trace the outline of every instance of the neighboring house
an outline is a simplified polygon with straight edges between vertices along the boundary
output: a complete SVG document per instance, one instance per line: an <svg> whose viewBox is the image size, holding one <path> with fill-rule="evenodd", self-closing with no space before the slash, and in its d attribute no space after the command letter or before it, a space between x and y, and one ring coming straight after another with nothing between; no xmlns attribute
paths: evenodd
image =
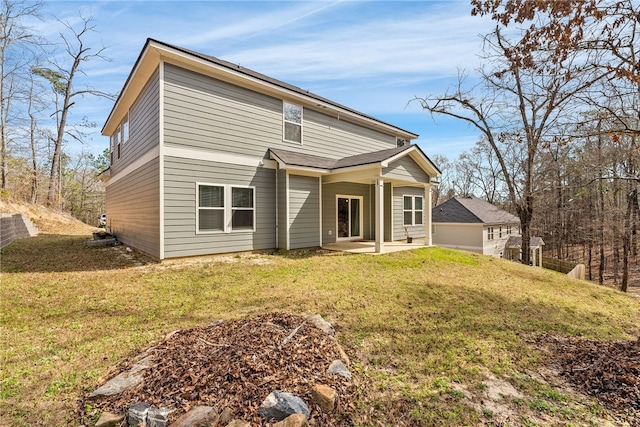
<svg viewBox="0 0 640 427"><path fill-rule="evenodd" d="M107 227L120 241L160 259L187 256L278 248L289 249L320 246L342 240L375 240L378 253L384 249L384 242L405 239L405 226L413 237L423 237L430 245L431 223L431 181L441 173L418 146L410 144L417 135L301 89L231 63L185 49L148 39L102 130L111 140L111 166L105 173L107 201Z"/></svg>
<svg viewBox="0 0 640 427"><path fill-rule="evenodd" d="M511 236L520 235L520 221L518 217L495 206L481 199L469 197L457 197L448 200L432 209L433 233L433 244L440 246L476 252L501 258L505 257L505 245Z"/></svg>

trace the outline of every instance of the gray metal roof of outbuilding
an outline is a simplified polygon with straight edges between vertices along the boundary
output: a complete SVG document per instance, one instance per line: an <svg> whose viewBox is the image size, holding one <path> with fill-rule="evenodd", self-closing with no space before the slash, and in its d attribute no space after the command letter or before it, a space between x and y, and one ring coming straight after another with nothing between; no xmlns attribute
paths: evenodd
<svg viewBox="0 0 640 427"><path fill-rule="evenodd" d="M482 199L469 197L457 197L448 200L432 209L432 221L435 223L471 223L494 224L511 224L520 222L518 217L508 212L503 210L488 202Z"/></svg>

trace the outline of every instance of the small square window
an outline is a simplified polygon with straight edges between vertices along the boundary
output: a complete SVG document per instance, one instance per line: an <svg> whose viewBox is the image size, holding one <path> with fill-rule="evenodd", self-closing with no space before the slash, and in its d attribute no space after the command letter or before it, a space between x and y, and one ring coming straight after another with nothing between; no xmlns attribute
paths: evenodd
<svg viewBox="0 0 640 427"><path fill-rule="evenodd" d="M423 196L403 196L403 225L407 226L410 225L423 225Z"/></svg>

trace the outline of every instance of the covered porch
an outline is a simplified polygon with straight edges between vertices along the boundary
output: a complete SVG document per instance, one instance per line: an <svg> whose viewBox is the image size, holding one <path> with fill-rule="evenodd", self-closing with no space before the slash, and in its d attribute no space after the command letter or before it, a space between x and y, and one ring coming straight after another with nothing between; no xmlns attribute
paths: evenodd
<svg viewBox="0 0 640 427"><path fill-rule="evenodd" d="M280 247L288 250L305 247L334 245L354 251L369 252L372 244L374 253L386 253L385 245L390 245L392 251L398 246L393 243L406 237L423 238L423 245L431 245L431 193L432 179L439 176L440 172L417 146L409 145L338 159L334 159L280 149L270 149L270 157L277 162L278 168L277 182L280 218L277 225Z"/></svg>

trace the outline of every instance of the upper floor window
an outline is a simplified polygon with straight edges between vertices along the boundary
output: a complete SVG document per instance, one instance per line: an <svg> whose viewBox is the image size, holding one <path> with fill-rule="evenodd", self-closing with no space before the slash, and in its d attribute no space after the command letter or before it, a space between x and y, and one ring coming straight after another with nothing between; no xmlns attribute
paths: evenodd
<svg viewBox="0 0 640 427"><path fill-rule="evenodd" d="M302 128L303 110L301 106L293 104L287 102L283 102L283 141L302 143Z"/></svg>
<svg viewBox="0 0 640 427"><path fill-rule="evenodd" d="M506 228L506 234L509 235L510 235L512 231L511 229L511 225L507 225Z"/></svg>
<svg viewBox="0 0 640 427"><path fill-rule="evenodd" d="M487 227L487 232L488 240L493 240L494 238L494 227Z"/></svg>
<svg viewBox="0 0 640 427"><path fill-rule="evenodd" d="M410 225L423 225L423 196L403 196L403 225L407 226Z"/></svg>
<svg viewBox="0 0 640 427"><path fill-rule="evenodd" d="M123 120L119 128L121 132L121 141L123 144L128 141L129 137L129 118L128 113Z"/></svg>
<svg viewBox="0 0 640 427"><path fill-rule="evenodd" d="M503 233L502 232L502 226L500 226L499 229L499 238L502 238Z"/></svg>

